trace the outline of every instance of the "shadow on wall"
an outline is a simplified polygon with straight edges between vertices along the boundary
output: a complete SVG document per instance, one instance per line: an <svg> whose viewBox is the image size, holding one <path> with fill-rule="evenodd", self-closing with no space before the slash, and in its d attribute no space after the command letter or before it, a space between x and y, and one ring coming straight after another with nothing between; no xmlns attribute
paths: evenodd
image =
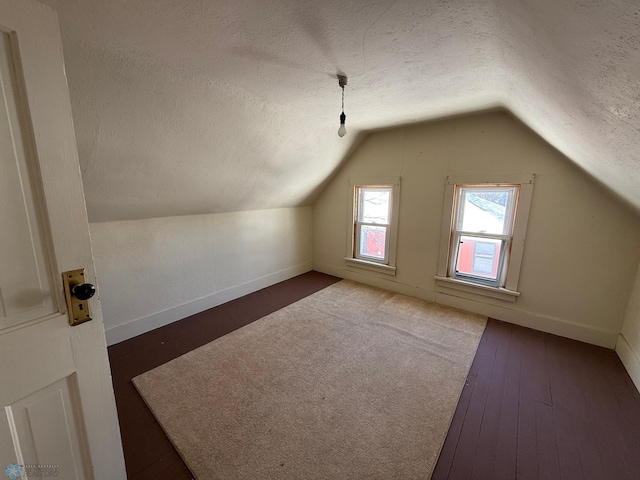
<svg viewBox="0 0 640 480"><path fill-rule="evenodd" d="M469 111L462 111L439 117L421 121L409 122L387 127L359 131L349 149L337 166L326 179L305 198L303 205L313 204L327 186L345 166L365 141L372 135L384 132L400 131L409 127L429 126L454 120L480 116L493 113L500 113L508 115L513 121L518 123L559 155L569 160L580 172L586 176L599 188L605 189L636 216L640 216L640 210L627 199L621 196L598 178L593 176L572 159L568 157L549 142L525 121L504 104L497 104L486 108Z"/></svg>
<svg viewBox="0 0 640 480"><path fill-rule="evenodd" d="M503 320L609 347L613 346L620 328L639 258L640 220L638 213L602 184L549 144L507 109L505 107L369 132L335 172L315 202L313 212L313 269L431 300L435 300ZM440 247L446 177L454 175L481 175L485 177L493 174L536 174L519 285L520 297L509 305L480 297L461 299L435 291L435 281ZM348 179L401 177L396 276L359 271L345 263L350 226L348 197Z"/></svg>

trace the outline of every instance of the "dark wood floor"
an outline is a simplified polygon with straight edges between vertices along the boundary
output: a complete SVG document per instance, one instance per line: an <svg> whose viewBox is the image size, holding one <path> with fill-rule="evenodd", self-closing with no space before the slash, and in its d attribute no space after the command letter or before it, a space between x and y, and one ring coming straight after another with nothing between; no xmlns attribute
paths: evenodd
<svg viewBox="0 0 640 480"><path fill-rule="evenodd" d="M473 363L442 452L432 478L436 480L449 479L640 479L640 396L613 351L496 321L490 319ZM131 378L245 325L335 282L337 278L314 272L305 274L194 316L110 347L109 352L128 476L130 480L189 480L191 475L131 383Z"/></svg>
<svg viewBox="0 0 640 480"><path fill-rule="evenodd" d="M640 396L614 351L490 319L482 338L432 479L492 479L574 479L613 480L640 479Z"/></svg>

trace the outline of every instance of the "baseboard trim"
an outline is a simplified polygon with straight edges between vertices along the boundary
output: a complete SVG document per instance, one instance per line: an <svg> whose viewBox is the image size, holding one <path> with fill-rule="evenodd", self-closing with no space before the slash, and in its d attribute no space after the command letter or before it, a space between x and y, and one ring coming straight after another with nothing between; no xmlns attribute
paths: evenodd
<svg viewBox="0 0 640 480"><path fill-rule="evenodd" d="M607 330L580 324L567 320L513 308L514 304L510 303L506 306L495 305L448 294L440 293L421 287L406 285L393 279L381 278L322 263L314 262L313 269L320 272L390 290L403 294L420 298L429 301L476 313L499 320L556 335L612 349L616 346L618 331Z"/></svg>
<svg viewBox="0 0 640 480"><path fill-rule="evenodd" d="M622 333L618 337L615 350L637 389L640 393L640 358L627 341Z"/></svg>
<svg viewBox="0 0 640 480"><path fill-rule="evenodd" d="M177 306L109 328L105 329L107 345L110 346L201 312L251 293L312 270L312 263L310 261L253 280Z"/></svg>
<svg viewBox="0 0 640 480"><path fill-rule="evenodd" d="M576 323L571 321L538 313L484 303L437 292L435 302L485 315L492 318L536 330L612 349L615 347L618 331L607 330Z"/></svg>

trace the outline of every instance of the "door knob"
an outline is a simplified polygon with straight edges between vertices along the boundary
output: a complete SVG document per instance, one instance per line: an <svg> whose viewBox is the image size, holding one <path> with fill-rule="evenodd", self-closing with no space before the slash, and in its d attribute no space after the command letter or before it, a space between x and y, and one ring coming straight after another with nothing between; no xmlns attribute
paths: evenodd
<svg viewBox="0 0 640 480"><path fill-rule="evenodd" d="M88 300L95 295L96 289L92 284L86 283L86 276L83 268L75 270L67 271L62 274L65 297L67 305L67 310L70 325L75 326L92 319L90 304Z"/></svg>
<svg viewBox="0 0 640 480"><path fill-rule="evenodd" d="M86 282L85 284L75 285L71 288L71 294L75 297L80 300L87 300L94 296L96 291L95 286Z"/></svg>

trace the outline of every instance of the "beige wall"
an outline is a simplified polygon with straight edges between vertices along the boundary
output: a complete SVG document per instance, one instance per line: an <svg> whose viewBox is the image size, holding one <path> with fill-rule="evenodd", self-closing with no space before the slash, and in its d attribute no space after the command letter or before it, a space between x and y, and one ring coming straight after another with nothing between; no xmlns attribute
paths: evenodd
<svg viewBox="0 0 640 480"><path fill-rule="evenodd" d="M639 391L640 389L640 265L639 265L634 287L627 306L626 315L622 326L622 330L615 348L617 352Z"/></svg>
<svg viewBox="0 0 640 480"><path fill-rule="evenodd" d="M191 216L168 217L131 221L96 223L90 224L99 292L101 300L108 343L113 344L159 327L302 273L311 269L311 207L292 208Z"/></svg>
<svg viewBox="0 0 640 480"><path fill-rule="evenodd" d="M501 111L394 129L371 134L336 175L313 207L313 261L314 269L459 307L508 321L602 345L613 347L620 330L640 253L637 247L640 241L640 219L624 207L605 190L508 113ZM519 287L521 295L514 304L478 297L470 299L435 293L434 276L436 272L442 219L445 178L450 175L469 175L491 173L535 173L536 177ZM349 178L398 176L402 177L397 256L397 273L395 277L361 271L345 266Z"/></svg>

